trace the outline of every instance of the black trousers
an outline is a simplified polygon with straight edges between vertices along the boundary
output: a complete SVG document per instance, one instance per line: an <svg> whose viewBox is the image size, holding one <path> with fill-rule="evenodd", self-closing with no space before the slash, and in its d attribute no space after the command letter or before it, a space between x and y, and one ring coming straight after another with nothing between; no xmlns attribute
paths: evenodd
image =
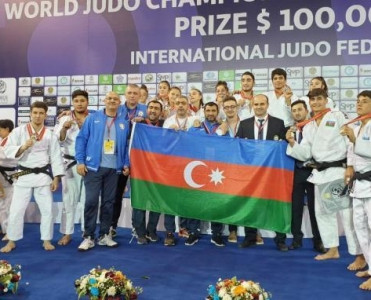
<svg viewBox="0 0 371 300"><path fill-rule="evenodd" d="M119 177L116 191L115 200L113 207L113 211L112 222L111 226L116 229L119 220L122 207L122 203L124 191L126 186L127 182L129 176L126 176L120 173Z"/></svg>

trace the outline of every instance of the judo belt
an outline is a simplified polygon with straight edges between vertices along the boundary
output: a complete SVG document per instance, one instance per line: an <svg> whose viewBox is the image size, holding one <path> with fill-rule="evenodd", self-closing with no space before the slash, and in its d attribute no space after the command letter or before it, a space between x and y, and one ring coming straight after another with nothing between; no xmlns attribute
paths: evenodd
<svg viewBox="0 0 371 300"><path fill-rule="evenodd" d="M12 176L7 174L6 171L14 171L18 168L14 167L1 167L0 165L0 172L3 176L5 179L5 180L9 182L9 184L13 184Z"/></svg>
<svg viewBox="0 0 371 300"><path fill-rule="evenodd" d="M67 170L71 168L77 164L77 160L76 162L75 157L67 154L64 154L63 157L69 160L73 160L67 165L66 170Z"/></svg>
<svg viewBox="0 0 371 300"><path fill-rule="evenodd" d="M364 173L356 172L355 172L353 176L350 180L349 182L345 187L342 193L342 195L349 194L355 180L359 180L359 181L363 180L367 181L371 181L371 171L369 171Z"/></svg>
<svg viewBox="0 0 371 300"><path fill-rule="evenodd" d="M13 178L18 178L18 177L34 173L35 174L43 173L50 176L53 180L53 177L50 169L52 165L48 164L42 167L30 168L29 168L21 166L22 165L18 166L18 169L22 170L22 171L15 173L10 176Z"/></svg>
<svg viewBox="0 0 371 300"><path fill-rule="evenodd" d="M346 159L341 160L332 162L321 162L323 163L317 162L316 161L312 164L308 164L307 166L309 167L313 167L313 169L317 169L318 171L322 171L332 167L341 167L345 168L346 166Z"/></svg>

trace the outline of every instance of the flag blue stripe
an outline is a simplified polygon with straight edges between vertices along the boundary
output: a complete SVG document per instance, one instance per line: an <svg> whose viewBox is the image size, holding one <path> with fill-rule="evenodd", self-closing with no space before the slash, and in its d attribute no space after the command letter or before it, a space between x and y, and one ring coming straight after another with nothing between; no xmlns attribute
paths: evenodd
<svg viewBox="0 0 371 300"><path fill-rule="evenodd" d="M287 142L283 141L263 141L242 139L209 135L201 135L194 133L165 129L144 124L136 124L132 142L132 148L167 155L186 157L193 159L202 160L216 161L233 164L278 168L290 170L294 169L294 160L286 155Z"/></svg>

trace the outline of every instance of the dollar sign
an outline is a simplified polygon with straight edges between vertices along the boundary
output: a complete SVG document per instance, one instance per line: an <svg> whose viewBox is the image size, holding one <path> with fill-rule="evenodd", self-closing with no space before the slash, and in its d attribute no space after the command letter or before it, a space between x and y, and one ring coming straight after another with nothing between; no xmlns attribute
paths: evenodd
<svg viewBox="0 0 371 300"><path fill-rule="evenodd" d="M268 20L264 18L268 18L270 14L267 12L265 8L263 8L261 13L258 14L257 19L257 21L262 25L257 26L257 29L263 34L267 33L266 32L270 27L271 26L269 20Z"/></svg>

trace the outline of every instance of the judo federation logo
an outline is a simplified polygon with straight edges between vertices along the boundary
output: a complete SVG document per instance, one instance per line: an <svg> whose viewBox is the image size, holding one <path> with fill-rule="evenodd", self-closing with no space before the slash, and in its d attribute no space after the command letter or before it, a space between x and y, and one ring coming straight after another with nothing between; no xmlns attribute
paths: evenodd
<svg viewBox="0 0 371 300"><path fill-rule="evenodd" d="M3 94L6 92L7 86L5 81L1 80L0 81L0 93Z"/></svg>
<svg viewBox="0 0 371 300"><path fill-rule="evenodd" d="M334 184L329 187L330 193L331 191L332 198L336 199L340 197L344 188L345 187L339 184Z"/></svg>

